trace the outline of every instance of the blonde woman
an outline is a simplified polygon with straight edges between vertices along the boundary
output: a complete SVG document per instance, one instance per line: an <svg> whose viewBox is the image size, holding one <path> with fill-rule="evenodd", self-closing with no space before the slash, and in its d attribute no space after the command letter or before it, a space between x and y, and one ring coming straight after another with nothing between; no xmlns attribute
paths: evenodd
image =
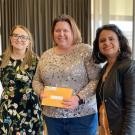
<svg viewBox="0 0 135 135"><path fill-rule="evenodd" d="M46 106L43 107L43 113L45 117L45 120L48 132L48 135L95 135L98 123L97 112L96 98L95 91L99 71L99 67L95 64L93 62L91 58L92 50L89 45L82 43L81 35L76 23L72 17L68 15L62 15L54 19L52 30L52 35L55 46L47 51L41 56L33 82L33 86L35 90L40 96L41 100L44 96L45 97L42 93L45 86L69 87L73 89L73 96L68 100L63 100L63 104L65 108L61 108Z"/></svg>
<svg viewBox="0 0 135 135"><path fill-rule="evenodd" d="M11 134L17 135L21 134L36 135L42 135L42 128L43 130L42 123L41 110L39 102L38 97L32 88L32 82L33 76L35 72L36 66L38 61L36 55L32 52L33 42L32 35L26 27L19 25L18 25L14 27L13 28L9 37L9 46L5 51L1 58L1 62L0 66L1 72L0 78L4 89L2 95L0 103L0 134L3 135L13 135Z"/></svg>

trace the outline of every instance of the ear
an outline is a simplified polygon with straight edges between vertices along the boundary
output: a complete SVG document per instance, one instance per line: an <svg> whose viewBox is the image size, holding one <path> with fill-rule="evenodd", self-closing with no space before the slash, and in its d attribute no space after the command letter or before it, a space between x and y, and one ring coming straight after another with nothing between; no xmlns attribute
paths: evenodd
<svg viewBox="0 0 135 135"><path fill-rule="evenodd" d="M29 39L29 44L31 44L32 43Z"/></svg>
<svg viewBox="0 0 135 135"><path fill-rule="evenodd" d="M9 36L9 40L12 40L12 36Z"/></svg>

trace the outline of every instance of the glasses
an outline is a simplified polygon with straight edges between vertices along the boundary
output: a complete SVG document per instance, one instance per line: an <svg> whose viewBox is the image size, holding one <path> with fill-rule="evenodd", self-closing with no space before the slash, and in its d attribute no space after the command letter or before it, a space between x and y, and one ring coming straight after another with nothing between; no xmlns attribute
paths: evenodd
<svg viewBox="0 0 135 135"><path fill-rule="evenodd" d="M19 40L20 38L22 42L27 42L25 41L29 40L31 39L29 37L24 35L12 34L11 37L15 40Z"/></svg>

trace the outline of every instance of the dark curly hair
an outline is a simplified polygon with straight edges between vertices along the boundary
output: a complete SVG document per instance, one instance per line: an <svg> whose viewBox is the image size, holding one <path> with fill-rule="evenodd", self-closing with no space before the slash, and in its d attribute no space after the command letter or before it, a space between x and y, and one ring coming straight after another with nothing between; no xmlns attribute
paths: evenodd
<svg viewBox="0 0 135 135"><path fill-rule="evenodd" d="M104 30L110 30L114 32L117 36L119 41L120 47L120 52L117 58L117 60L121 60L125 58L130 58L131 56L131 48L129 47L129 43L127 39L119 28L114 24L105 24L107 25L103 25L103 26L98 28L96 32L96 36L94 41L93 44L93 53L92 55L95 62L96 63L102 63L106 61L108 59L102 54L101 53L99 49L99 41L100 33Z"/></svg>

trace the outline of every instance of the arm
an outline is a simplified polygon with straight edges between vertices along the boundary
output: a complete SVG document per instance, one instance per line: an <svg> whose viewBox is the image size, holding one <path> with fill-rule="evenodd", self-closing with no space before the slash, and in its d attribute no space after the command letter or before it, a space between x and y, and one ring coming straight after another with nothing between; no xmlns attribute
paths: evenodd
<svg viewBox="0 0 135 135"><path fill-rule="evenodd" d="M32 84L33 88L38 95L40 95L40 94L42 91L44 87L41 77L40 66L41 61L40 60L37 66L36 72L34 76Z"/></svg>
<svg viewBox="0 0 135 135"><path fill-rule="evenodd" d="M97 85L99 74L101 67L100 69L99 65L95 64L91 58L92 50L89 45L87 45L80 49L80 52L81 50L80 54L83 59L81 60L83 60L85 69L87 76L86 76L88 81L87 85L80 90L77 94L78 95L74 95L70 100L67 100L63 103L68 106L69 109L74 109L78 107L78 106L81 102L79 102L81 99L82 103L83 103L84 100L95 94L95 90Z"/></svg>
<svg viewBox="0 0 135 135"><path fill-rule="evenodd" d="M127 69L123 76L124 76L123 84L124 96L124 105L125 109L124 107L125 110L123 115L124 115L122 126L123 126L122 129L122 133L120 134L125 135L134 135L135 123L135 62L132 62L132 65L131 63L128 69Z"/></svg>
<svg viewBox="0 0 135 135"><path fill-rule="evenodd" d="M83 89L79 91L78 95L83 99L85 100L87 98L93 95L94 93L95 95L95 92L99 78L99 74L101 70L101 69L100 65L94 63L93 59L91 58L92 50L89 46L89 48L87 50L85 58L84 57L84 62L88 78L89 82Z"/></svg>

